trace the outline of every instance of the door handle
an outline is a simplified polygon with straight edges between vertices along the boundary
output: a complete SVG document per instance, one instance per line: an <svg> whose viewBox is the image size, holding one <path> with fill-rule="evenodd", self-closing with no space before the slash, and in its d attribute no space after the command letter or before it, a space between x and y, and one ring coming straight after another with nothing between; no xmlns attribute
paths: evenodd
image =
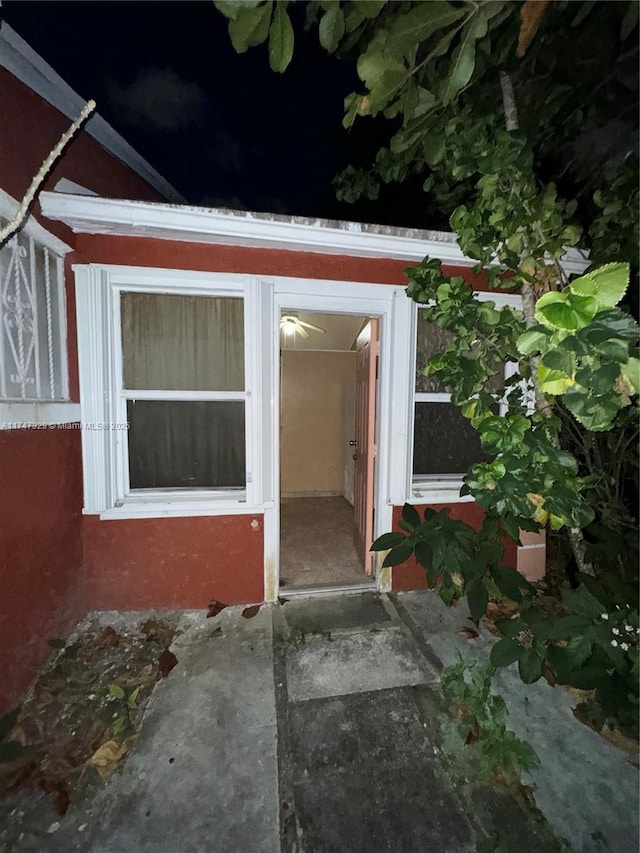
<svg viewBox="0 0 640 853"><path fill-rule="evenodd" d="M349 443L350 446L357 446L357 441L355 440L350 440Z"/></svg>

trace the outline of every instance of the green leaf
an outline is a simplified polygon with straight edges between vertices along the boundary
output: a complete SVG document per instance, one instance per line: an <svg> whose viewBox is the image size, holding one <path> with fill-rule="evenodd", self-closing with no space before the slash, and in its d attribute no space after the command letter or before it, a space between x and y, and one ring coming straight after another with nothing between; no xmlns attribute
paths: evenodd
<svg viewBox="0 0 640 853"><path fill-rule="evenodd" d="M369 550L375 552L388 550L395 547L405 541L405 536L401 533L393 532L383 534L374 541Z"/></svg>
<svg viewBox="0 0 640 853"><path fill-rule="evenodd" d="M548 368L544 363L540 363L538 367L538 375L540 390L544 393L550 394L556 396L563 394L575 384L575 380L567 376L563 371L555 369Z"/></svg>
<svg viewBox="0 0 640 853"><path fill-rule="evenodd" d="M576 614L572 614L558 618L551 627L548 633L548 638L556 640L569 638L589 627L592 623L590 619L584 617Z"/></svg>
<svg viewBox="0 0 640 853"><path fill-rule="evenodd" d="M419 4L406 13L396 18L391 26L387 40L387 49L391 52L396 52L406 56L419 44L425 41L438 30L447 27L465 14L464 8L456 8L449 3L442 0L430 0L430 2Z"/></svg>
<svg viewBox="0 0 640 853"><path fill-rule="evenodd" d="M535 683L542 675L542 668L544 660L544 655L534 647L524 649L518 660L518 668L521 679L526 684Z"/></svg>
<svg viewBox="0 0 640 853"><path fill-rule="evenodd" d="M330 53L334 52L337 48L345 32L345 21L343 11L337 2L329 8L322 18L319 25L319 37L320 43L324 49Z"/></svg>
<svg viewBox="0 0 640 853"><path fill-rule="evenodd" d="M491 567L491 575L493 579L503 595L515 601L520 601L522 597L522 592L533 592L534 589L519 572L512 568L506 566L496 565Z"/></svg>
<svg viewBox="0 0 640 853"><path fill-rule="evenodd" d="M629 0L627 10L621 24L620 35L621 42L624 42L634 30L638 23L640 7L637 0Z"/></svg>
<svg viewBox="0 0 640 853"><path fill-rule="evenodd" d="M272 11L272 3L268 2L254 8L241 8L234 19L229 22L229 33L233 46L237 53L245 53L249 47L263 43L268 37Z"/></svg>
<svg viewBox="0 0 640 853"><path fill-rule="evenodd" d="M217 10L230 20L235 20L239 13L240 13L245 9L252 9L256 8L261 0L214 0L214 4Z"/></svg>
<svg viewBox="0 0 640 853"><path fill-rule="evenodd" d="M569 331L575 331L590 324L598 310L598 305L594 296L585 296L575 295L568 291L558 292L552 291L543 295L536 304L535 317L543 324L551 328Z"/></svg>
<svg viewBox="0 0 640 853"><path fill-rule="evenodd" d="M569 610L573 611L573 613L593 619L600 619L602 613L607 611L605 605L599 601L587 588L584 584L580 584L577 589L562 589L561 592L562 597Z"/></svg>
<svg viewBox="0 0 640 853"><path fill-rule="evenodd" d="M516 344L519 352L525 356L529 356L538 353L548 345L549 341L549 333L542 327L537 327L529 330L519 337Z"/></svg>
<svg viewBox="0 0 640 853"><path fill-rule="evenodd" d="M520 528L517 517L507 513L502 519L502 523L508 536L519 545L521 545L520 534Z"/></svg>
<svg viewBox="0 0 640 853"><path fill-rule="evenodd" d="M414 551L417 562L424 568L428 570L432 568L433 558L433 552L430 544L425 541L420 541L414 546Z"/></svg>
<svg viewBox="0 0 640 853"><path fill-rule="evenodd" d="M630 267L629 263L612 263L600 267L588 273L577 279L570 284L570 291L578 296L591 297L595 299L599 309L612 308L618 304L626 292L629 283Z"/></svg>
<svg viewBox="0 0 640 853"><path fill-rule="evenodd" d="M468 586L466 590L471 616L474 621L478 622L486 610L488 602L488 594L486 586L482 580L474 580Z"/></svg>
<svg viewBox="0 0 640 853"><path fill-rule="evenodd" d="M358 0L357 7L359 12L366 18L371 19L377 16L387 3L387 0Z"/></svg>
<svg viewBox="0 0 640 853"><path fill-rule="evenodd" d="M439 596L445 605L449 607L453 603L455 596L455 591L453 587L441 586L438 592Z"/></svg>
<svg viewBox="0 0 640 853"><path fill-rule="evenodd" d="M374 116L384 109L407 81L407 75L404 69L400 70L388 69L380 76L370 88L369 105L368 111L370 115Z"/></svg>
<svg viewBox="0 0 640 853"><path fill-rule="evenodd" d="M384 567L395 566L405 561L413 552L413 547L405 541L405 542L394 547L385 558L382 565Z"/></svg>
<svg viewBox="0 0 640 853"><path fill-rule="evenodd" d="M409 524L413 527L417 527L421 521L419 512L415 508L415 507L407 503L405 503L403 507L402 514L402 518Z"/></svg>
<svg viewBox="0 0 640 853"><path fill-rule="evenodd" d="M437 165L442 159L446 150L446 141L444 135L440 134L424 134L422 141L422 148L425 161L431 166Z"/></svg>
<svg viewBox="0 0 640 853"><path fill-rule="evenodd" d="M481 9L464 29L460 43L454 52L448 74L441 91L441 99L445 105L451 103L458 93L465 87L472 77L475 66L476 54L476 41L486 35L488 25L485 13Z"/></svg>
<svg viewBox="0 0 640 853"><path fill-rule="evenodd" d="M292 25L284 2L277 2L269 33L269 58L270 66L273 71L281 73L285 71L292 59L294 47L294 34Z"/></svg>
<svg viewBox="0 0 640 853"><path fill-rule="evenodd" d="M134 691L132 691L127 700L127 704L130 709L137 709L137 700L142 686L138 686Z"/></svg>
<svg viewBox="0 0 640 853"><path fill-rule="evenodd" d="M519 658L523 650L516 640L508 637L505 637L497 642L491 650L490 657L490 663L495 667L499 667L508 666Z"/></svg>
<svg viewBox="0 0 640 853"><path fill-rule="evenodd" d="M123 714L114 721L113 727L113 733L115 737L123 730L126 725L126 719Z"/></svg>
<svg viewBox="0 0 640 853"><path fill-rule="evenodd" d="M114 697L118 699L125 699L125 692L122 687L116 684L108 684L108 692Z"/></svg>
<svg viewBox="0 0 640 853"><path fill-rule="evenodd" d="M632 394L637 394L640 390L640 360L636 357L627 359L626 363L621 366L621 374L625 380Z"/></svg>

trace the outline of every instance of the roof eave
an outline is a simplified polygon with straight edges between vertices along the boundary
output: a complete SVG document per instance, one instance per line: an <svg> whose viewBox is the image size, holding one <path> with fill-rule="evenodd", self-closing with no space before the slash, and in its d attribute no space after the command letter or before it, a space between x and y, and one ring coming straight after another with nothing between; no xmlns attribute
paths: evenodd
<svg viewBox="0 0 640 853"><path fill-rule="evenodd" d="M309 219L243 211L237 211L49 193L42 193L40 198L43 214L51 219L62 221L76 233L99 234L128 237L141 236L157 239L353 256L420 261L426 256L438 258L444 263L473 267L477 261L464 255L457 242L455 235L449 232L427 231L318 219ZM581 274L589 264L589 260L576 250L568 250L561 262L566 274Z"/></svg>

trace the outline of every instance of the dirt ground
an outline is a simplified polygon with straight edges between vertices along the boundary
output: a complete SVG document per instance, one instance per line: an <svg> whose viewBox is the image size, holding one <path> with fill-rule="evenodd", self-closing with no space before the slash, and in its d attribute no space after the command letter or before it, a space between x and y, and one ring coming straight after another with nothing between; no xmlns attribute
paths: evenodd
<svg viewBox="0 0 640 853"><path fill-rule="evenodd" d="M44 792L52 799L51 817L65 815L71 801L79 797L87 786L107 777L117 769L134 743L146 704L157 680L166 676L177 662L169 647L176 633L177 614L156 615L135 623L117 616L111 624L103 618L89 618L80 623L67 642L50 637L53 655L15 710L0 719L0 798L15 798L21 794Z"/></svg>

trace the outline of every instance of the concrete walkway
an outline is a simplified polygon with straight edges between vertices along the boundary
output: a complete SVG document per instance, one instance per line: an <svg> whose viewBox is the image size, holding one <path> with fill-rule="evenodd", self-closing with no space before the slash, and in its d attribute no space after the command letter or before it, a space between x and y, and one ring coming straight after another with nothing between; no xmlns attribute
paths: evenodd
<svg viewBox="0 0 640 853"><path fill-rule="evenodd" d="M98 853L422 853L541 853L564 850L634 853L638 850L638 772L620 752L573 718L571 695L545 683L523 686L513 668L499 673L494 683L508 705L510 727L537 750L542 767L526 779L549 826L508 793L452 777L441 762L442 744L435 722L438 712L438 677L442 664L452 663L457 648L468 658L485 659L493 639L484 635L470 641L456 634L468 615L461 606L448 610L429 592L391 596L367 594L330 598L292 599L282 607L263 607L254 618L243 618L240 608L228 608L213 620L196 613L183 616L183 633L172 647L180 662L154 690L137 744L122 773L111 778L99 797L99 808L81 846L73 807L45 850L82 850Z"/></svg>

